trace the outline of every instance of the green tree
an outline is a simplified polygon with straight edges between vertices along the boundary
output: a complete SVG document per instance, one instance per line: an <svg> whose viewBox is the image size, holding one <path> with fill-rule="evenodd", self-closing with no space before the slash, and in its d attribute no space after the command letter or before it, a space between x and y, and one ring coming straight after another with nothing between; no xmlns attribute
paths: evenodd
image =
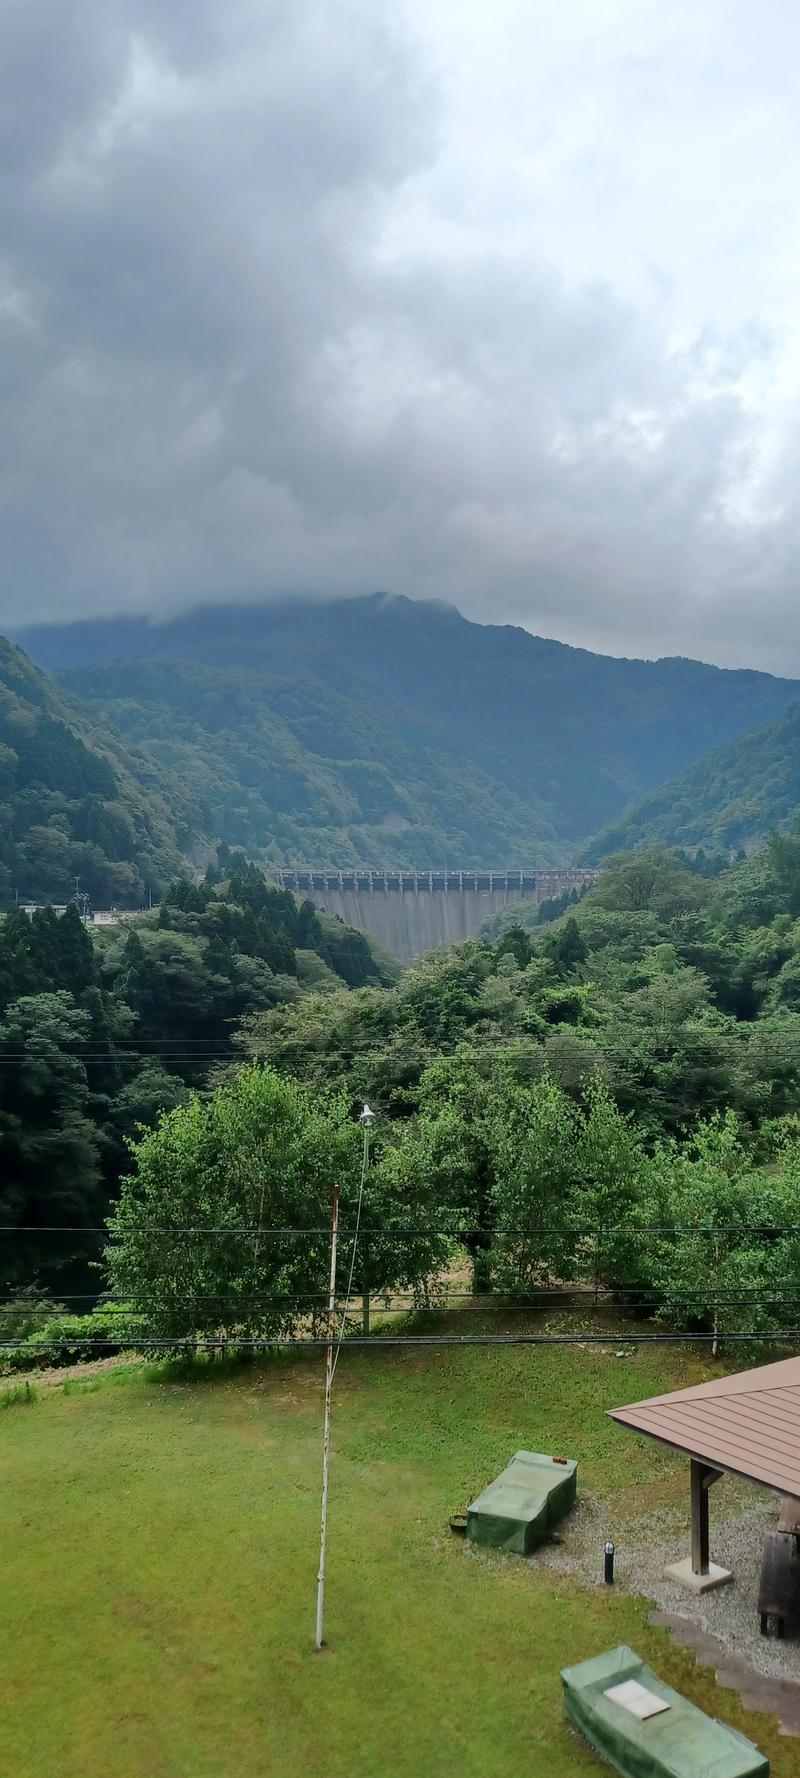
<svg viewBox="0 0 800 1778"><path fill-rule="evenodd" d="M473 1262L473 1287L477 1293L491 1288L490 1251L495 1220L495 1190L497 1179L499 1133L516 1089L508 1062L501 1054L494 1063L492 1057L475 1053L464 1043L453 1056L442 1058L423 1073L419 1091L419 1114L414 1129L419 1175L429 1177L437 1202L452 1208L466 1234L465 1244Z"/></svg>
<svg viewBox="0 0 800 1778"><path fill-rule="evenodd" d="M521 924L517 921L507 926L495 948L495 956L498 961L508 953L512 956L520 969L525 969L530 962L533 952L529 937Z"/></svg>
<svg viewBox="0 0 800 1778"><path fill-rule="evenodd" d="M651 849L618 854L605 860L602 876L586 899L586 906L630 913L652 912L662 918L671 918L704 905L713 893L702 877L681 867L676 858L664 847L658 846Z"/></svg>
<svg viewBox="0 0 800 1778"><path fill-rule="evenodd" d="M525 1092L497 1106L493 1126L493 1231L490 1266L497 1286L504 1291L525 1295L546 1284L571 1278L575 1271L578 1236L575 1226L577 1187L576 1154L582 1123L580 1111L547 1075Z"/></svg>
<svg viewBox="0 0 800 1778"><path fill-rule="evenodd" d="M587 947L575 916L571 915L542 941L542 953L551 959L558 974L563 977L571 973L587 960Z"/></svg>
<svg viewBox="0 0 800 1778"><path fill-rule="evenodd" d="M738 1118L730 1111L699 1123L683 1148L672 1142L657 1151L650 1168L649 1217L658 1231L648 1237L647 1260L656 1314L671 1326L712 1330L717 1344L727 1331L762 1332L774 1326L795 1325L800 1291L800 1241L791 1226L797 1222L798 1182L797 1143L790 1144L777 1177L753 1169Z"/></svg>
<svg viewBox="0 0 800 1778"><path fill-rule="evenodd" d="M595 1072L584 1085L575 1160L575 1212L587 1234L578 1247L580 1274L605 1287L634 1288L643 1280L642 1242L639 1230L646 1214L644 1205L647 1161L641 1136L632 1114L621 1111L600 1072Z"/></svg>
<svg viewBox="0 0 800 1778"><path fill-rule="evenodd" d="M196 1096L165 1115L132 1146L133 1172L124 1180L121 1200L109 1223L108 1273L111 1290L144 1317L150 1334L167 1348L183 1341L273 1339L304 1326L320 1327L327 1292L332 1191L341 1190L341 1286L349 1273L362 1155L361 1133L341 1098L320 1103L301 1087L270 1070L249 1065L204 1100ZM391 1149L367 1173L362 1214L364 1242L357 1256L356 1287L379 1291L423 1280L445 1260L449 1241L436 1235L408 1235L408 1227L430 1227L434 1212L429 1190Z"/></svg>
<svg viewBox="0 0 800 1778"><path fill-rule="evenodd" d="M6 1282L22 1282L37 1276L48 1278L79 1256L96 1251L96 1242L89 1235L35 1233L55 1225L91 1228L99 1223L104 1209L99 1132L89 1114L89 1091L85 1066L80 1052L89 1032L89 1017L74 1005L64 990L21 998L12 1003L0 1023L0 1144L4 1164L0 1176L0 1222L32 1230L7 1241Z"/></svg>

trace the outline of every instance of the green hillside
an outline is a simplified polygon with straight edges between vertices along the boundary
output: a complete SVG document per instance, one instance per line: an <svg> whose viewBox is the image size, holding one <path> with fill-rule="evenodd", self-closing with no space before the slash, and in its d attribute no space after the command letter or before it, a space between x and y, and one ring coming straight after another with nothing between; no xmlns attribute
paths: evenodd
<svg viewBox="0 0 800 1778"><path fill-rule="evenodd" d="M202 840L203 813L192 794L184 792L149 756L135 752L62 693L17 647L0 637L0 907L15 897L59 901L73 897L76 885L97 905L140 906L150 890L156 897L192 848Z"/></svg>
<svg viewBox="0 0 800 1778"><path fill-rule="evenodd" d="M586 850L587 861L624 849L634 849L660 842L670 847L719 851L751 849L771 830L789 827L800 809L800 703L778 721L747 734L717 750L631 809L623 819L604 830Z"/></svg>
<svg viewBox="0 0 800 1778"><path fill-rule="evenodd" d="M594 832L718 745L781 714L797 695L797 684L754 672L730 672L687 660L633 661L596 656L516 629L470 623L452 608L379 595L336 603L199 611L160 626L125 619L30 632L24 642L41 664L60 671L61 682L208 806L215 836L273 862L548 864L565 861Z"/></svg>

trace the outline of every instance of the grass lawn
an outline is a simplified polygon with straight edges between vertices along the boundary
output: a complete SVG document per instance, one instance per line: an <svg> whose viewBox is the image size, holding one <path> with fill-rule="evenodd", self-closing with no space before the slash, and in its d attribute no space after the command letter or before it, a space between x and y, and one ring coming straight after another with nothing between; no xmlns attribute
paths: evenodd
<svg viewBox="0 0 800 1778"><path fill-rule="evenodd" d="M609 1526L687 1493L685 1464L606 1421L603 1408L703 1379L711 1362L682 1348L646 1349L619 1361L608 1348L343 1351L337 1373L326 1626L331 1651L319 1658L312 1649L318 1538L322 1367L317 1355L286 1357L212 1381L106 1380L91 1394L42 1389L37 1402L0 1413L0 1664L0 1772L19 1778L454 1778L568 1778L605 1770L563 1723L559 1667L627 1640L698 1704L757 1739L778 1778L798 1772L798 1743L780 1739L772 1720L752 1715L647 1622L647 1605L610 1588L592 1593L521 1561L470 1550L446 1524L521 1445L579 1457L579 1486L609 1500Z"/></svg>

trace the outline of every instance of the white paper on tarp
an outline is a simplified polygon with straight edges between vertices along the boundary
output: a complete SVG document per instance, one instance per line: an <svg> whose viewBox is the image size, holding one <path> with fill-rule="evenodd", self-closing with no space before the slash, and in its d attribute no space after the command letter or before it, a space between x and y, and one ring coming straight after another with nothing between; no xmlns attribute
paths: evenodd
<svg viewBox="0 0 800 1778"><path fill-rule="evenodd" d="M605 1690L604 1696L620 1706L633 1716L642 1721L656 1714L662 1713L670 1708L671 1704L634 1680L629 1680Z"/></svg>

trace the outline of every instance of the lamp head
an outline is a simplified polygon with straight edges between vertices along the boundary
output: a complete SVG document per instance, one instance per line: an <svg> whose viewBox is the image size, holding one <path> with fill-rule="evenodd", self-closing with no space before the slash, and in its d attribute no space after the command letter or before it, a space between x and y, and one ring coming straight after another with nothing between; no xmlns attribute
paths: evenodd
<svg viewBox="0 0 800 1778"><path fill-rule="evenodd" d="M371 1128L375 1121L375 1113L365 1101L362 1111L359 1115L359 1122L367 1129Z"/></svg>

